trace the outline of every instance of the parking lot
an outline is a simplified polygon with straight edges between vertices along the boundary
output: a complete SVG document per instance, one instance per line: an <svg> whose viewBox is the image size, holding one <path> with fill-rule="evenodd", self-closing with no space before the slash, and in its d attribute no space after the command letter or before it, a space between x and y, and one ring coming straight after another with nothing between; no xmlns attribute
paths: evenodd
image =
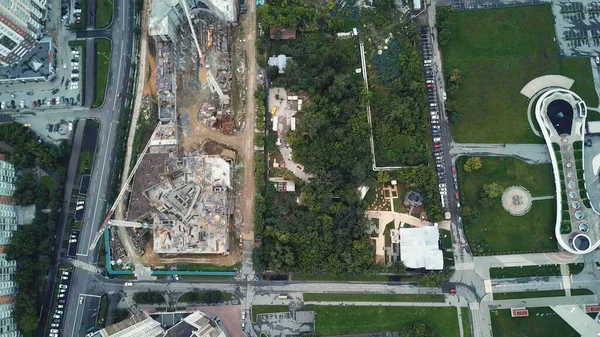
<svg viewBox="0 0 600 337"><path fill-rule="evenodd" d="M421 35L422 51L424 63L424 68L428 98L428 102L433 145L433 149L435 164L435 168L438 175L440 197L442 201L442 205L448 205L448 199L447 182L445 168L444 151L443 147L440 108L437 104L445 104L446 98L445 91L442 95L441 100L437 93L436 86L436 81L433 66L433 56L430 27L423 26L421 30Z"/></svg>
<svg viewBox="0 0 600 337"><path fill-rule="evenodd" d="M56 277L56 285L55 299L53 302L53 306L51 310L51 319L47 328L47 336L52 337L57 337L62 335L61 330L64 318L64 313L66 309L69 287L71 282L72 268L64 267L58 269Z"/></svg>

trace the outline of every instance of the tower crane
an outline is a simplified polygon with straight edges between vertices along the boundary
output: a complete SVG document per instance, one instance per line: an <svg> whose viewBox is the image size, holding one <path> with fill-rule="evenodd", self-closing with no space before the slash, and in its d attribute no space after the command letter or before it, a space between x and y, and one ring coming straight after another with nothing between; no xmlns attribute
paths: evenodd
<svg viewBox="0 0 600 337"><path fill-rule="evenodd" d="M89 250L92 251L96 246L108 225L131 227L140 228L146 228L150 226L142 224L141 223L117 220L110 220L120 201L123 197L127 191L132 180L137 170L143 159L145 153L147 152L151 145L152 141L155 137L158 130L159 125L157 125L153 132L144 149L140 153L136 163L129 175L125 183L122 187L120 192L115 200L102 224L90 246Z"/></svg>

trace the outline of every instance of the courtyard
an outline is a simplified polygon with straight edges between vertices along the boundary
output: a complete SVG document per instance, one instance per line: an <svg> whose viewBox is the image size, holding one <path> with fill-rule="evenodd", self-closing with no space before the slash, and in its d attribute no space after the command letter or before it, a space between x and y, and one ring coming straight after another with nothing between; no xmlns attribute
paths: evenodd
<svg viewBox="0 0 600 337"><path fill-rule="evenodd" d="M499 310L493 310L490 312L491 316L492 328L494 337L536 337L549 336L576 337L580 335L557 315L553 310L548 307L542 307L538 308L528 308L530 316L526 317L512 318L509 309Z"/></svg>
<svg viewBox="0 0 600 337"><path fill-rule="evenodd" d="M593 85L590 58L560 59L553 23L550 5L470 11L451 12L449 16L451 34L448 43L443 49L445 75L447 80L454 69L461 71L456 89L447 88L449 99L458 102L460 114L459 120L453 125L453 136L457 142L508 143L543 143L542 139L534 135L527 121L526 111L528 100L519 93L520 89L533 78L541 75L556 74L564 75L575 80L573 88L590 106L598 106L598 99ZM477 29L473 29L473 22L477 22Z"/></svg>

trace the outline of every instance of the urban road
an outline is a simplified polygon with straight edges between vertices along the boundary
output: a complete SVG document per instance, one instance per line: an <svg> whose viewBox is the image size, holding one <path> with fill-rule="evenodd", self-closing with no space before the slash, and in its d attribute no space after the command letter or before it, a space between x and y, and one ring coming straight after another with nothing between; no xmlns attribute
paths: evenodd
<svg viewBox="0 0 600 337"><path fill-rule="evenodd" d="M295 282L253 281L250 259L245 256L244 279L239 281L190 282L144 281L134 281L132 286L124 286L124 281L108 279L82 269L74 269L64 318L63 336L84 336L88 327L94 325L95 319L94 311L98 305L98 297L105 293L127 296L139 291L154 290L174 294L186 292L191 289L228 291L247 295L242 300L244 309L249 309L252 303L261 303L267 297L271 304L278 293L337 293L355 292L361 293L416 294L441 293L441 289L417 287L413 284L355 282ZM77 259L90 265L97 265L97 251L88 251L89 244L107 213L106 195L110 180L116 133L124 101L116 98L118 92L125 92L133 53L133 3L121 0L114 2L115 15L112 24L105 30L89 30L78 34L79 38L107 37L112 39L111 66L104 105L98 109L61 109L36 112L37 118L93 118L100 122L97 149L92 174ZM473 337L487 337L492 336L489 309L508 308L515 306L546 306L556 304L574 304L596 302L595 296L575 296L556 298L492 301L486 291L484 284L485 278L476 272L474 257L466 251L468 244L465 240L458 211L459 207L458 201L451 197L448 205L452 215L452 231L456 270L450 281L456 284L457 300L448 302L444 305L470 306ZM521 278L519 279L490 280L492 289L504 292L528 290L532 291L561 289L564 285L560 278ZM600 285L596 281L600 276L594 264L597 256L590 256L586 261L584 272L573 277L571 287L590 289L596 293L600 291ZM433 65L436 79L437 97L441 97L444 90L441 57L435 38L437 34L434 27L435 1L431 3L427 14L433 38ZM452 141L447 117L440 101L442 120L442 140L447 173L450 175L453 157L463 154ZM77 156L83 134L80 122L75 132L72 157L69 167L66 185L72 187L77 163ZM43 336L54 287L50 286L44 300L44 308L37 336ZM86 86L86 101L91 104L93 82ZM478 268L489 268L494 260L489 259L478 262ZM510 149L498 150L499 146L485 147L481 152L503 152ZM552 264L557 263L549 257L545 259L537 257L537 264ZM71 198L71 189L67 188L63 207L65 211ZM67 214L61 214L60 231L64 230ZM447 192L452 196L455 190L450 177ZM87 63L92 64L96 55L88 52ZM545 154L536 147L535 160L541 158ZM251 1L248 15L254 15L255 4ZM57 242L56 251L60 253L60 242ZM19 121L19 116L14 115L14 120Z"/></svg>
<svg viewBox="0 0 600 337"><path fill-rule="evenodd" d="M111 39L111 65L104 103L100 108L90 110L94 89L94 76L86 76L86 108L50 110L35 113L37 118L54 118L64 116L66 120L77 119L96 119L100 124L96 149L96 157L94 161L84 217L84 227L81 233L78 250L78 260L94 265L97 261L97 251L88 252L89 243L105 217L107 208L105 199L111 180L112 169L115 150L116 131L125 102L125 98L117 98L117 92L126 93L134 48L133 39L134 5L132 1L117 0L113 2L114 8L113 20L110 26L103 30L90 29L77 33L77 39L86 39L87 45L86 64L94 66L96 56L93 46L93 39L100 37ZM79 310L79 294L103 294L103 285L93 281L95 276L85 271L76 269L72 274L67 304L64 316L62 332L66 336L85 336L84 328L90 319L89 311ZM78 153L83 137L83 123L79 123L73 142L73 150L66 181L65 196L59 223L58 233L63 233L66 222L66 217L76 170ZM39 327L36 336L45 336L47 321L52 314L48 312L56 288L50 285L44 297ZM57 240L55 249L57 261L61 258L61 240ZM50 273L52 281L58 265ZM94 68L86 74L95 74ZM14 116L14 120L19 122L19 116ZM91 20L87 25L93 27Z"/></svg>

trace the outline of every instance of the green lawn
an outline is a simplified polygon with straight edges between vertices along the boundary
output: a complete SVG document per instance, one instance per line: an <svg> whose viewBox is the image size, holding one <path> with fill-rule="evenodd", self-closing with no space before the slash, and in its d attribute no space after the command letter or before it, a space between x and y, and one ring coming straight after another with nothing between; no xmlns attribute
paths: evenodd
<svg viewBox="0 0 600 337"><path fill-rule="evenodd" d="M575 275L581 273L584 268L584 264L582 263L570 263L572 264L568 264L569 271L571 275Z"/></svg>
<svg viewBox="0 0 600 337"><path fill-rule="evenodd" d="M490 278L494 279L505 278L531 277L544 276L561 276L560 269L560 265L543 265L541 266L530 266L514 267L494 268L490 268Z"/></svg>
<svg viewBox="0 0 600 337"><path fill-rule="evenodd" d="M480 194L484 184L497 183L505 188L514 185L521 185L528 189L533 196L545 196L554 194L550 164L529 165L516 158L508 157L482 157L482 169L470 172L465 172L463 166L467 158L462 157L457 160L458 181L463 210L467 207L478 210L479 217L464 217L465 230L475 255L494 253L553 251L557 248L554 236L555 212L555 200L542 200L534 202L529 212L522 216L513 216L504 210L501 204L500 198L495 198L490 206L483 206L479 200Z"/></svg>
<svg viewBox="0 0 600 337"><path fill-rule="evenodd" d="M94 99L92 104L92 108L96 108L101 106L104 102L105 94L109 71L110 66L111 48L111 44L109 40L100 38L102 39L96 39L95 43L96 55L96 73L95 90Z"/></svg>
<svg viewBox="0 0 600 337"><path fill-rule="evenodd" d="M96 0L96 5L95 28L105 28L111 23L113 15L113 0Z"/></svg>
<svg viewBox="0 0 600 337"><path fill-rule="evenodd" d="M459 337L459 331L456 307L379 307L357 306L317 306L316 311L315 324L315 334L321 336L330 336L348 334L361 334L397 331L406 325L416 322L421 322L425 324L441 336L448 337Z"/></svg>
<svg viewBox="0 0 600 337"><path fill-rule="evenodd" d="M529 317L512 318L509 309L497 310L491 311L491 318L493 334L494 337L547 337L551 336L570 337L578 337L579 334L558 316L553 310L548 307L542 307L540 308L528 308L529 312ZM536 316L536 314L542 314L543 312L544 316Z"/></svg>
<svg viewBox="0 0 600 337"><path fill-rule="evenodd" d="M441 294L424 294L420 295L416 294L367 294L345 293L347 294L339 293L334 294L332 293L306 293L303 295L304 301L350 301L361 302L363 301L368 302L372 301L373 302L445 302L445 296Z"/></svg>
<svg viewBox="0 0 600 337"><path fill-rule="evenodd" d="M565 290L550 290L552 291L522 292L500 293L494 293L493 296L494 300L522 299L531 298L554 297L560 297L565 296Z"/></svg>
<svg viewBox="0 0 600 337"><path fill-rule="evenodd" d="M75 184L74 189L75 187L78 193L82 175L86 174L90 174L93 166L93 161L94 157L92 152L88 151L83 151L79 153L78 167L75 179Z"/></svg>
<svg viewBox="0 0 600 337"><path fill-rule="evenodd" d="M543 143L542 139L533 134L528 124L526 111L528 100L520 92L523 86L535 77L550 74L564 74L574 79L576 83L573 88L592 103L598 103L593 94L592 75L589 69L589 59L573 60L559 60L550 5L470 11L451 12L449 18L451 33L449 41L443 49L444 71L447 79L454 68L461 71L458 90L449 94L449 100L457 100L460 111L460 119L453 127L453 138L459 142L508 143Z"/></svg>
<svg viewBox="0 0 600 337"><path fill-rule="evenodd" d="M463 327L463 331L464 337L471 337L470 317L470 313L468 309L468 308L461 307L462 323Z"/></svg>
<svg viewBox="0 0 600 337"><path fill-rule="evenodd" d="M51 176L47 175L43 175L42 177L41 175L40 181L41 185L45 187L46 189L50 190L54 189L57 185L53 178Z"/></svg>
<svg viewBox="0 0 600 337"><path fill-rule="evenodd" d="M258 306L252 306L252 321L256 323L256 319L257 315L262 314L269 313L288 312L289 310L289 306L283 305L262 305Z"/></svg>
<svg viewBox="0 0 600 337"><path fill-rule="evenodd" d="M594 295L594 294L591 290L587 289L571 289L571 295L573 296L590 295Z"/></svg>
<svg viewBox="0 0 600 337"><path fill-rule="evenodd" d="M106 294L101 297L100 308L99 306L99 311L96 323L96 330L100 330L105 327L108 310L109 304L108 300L108 296Z"/></svg>
<svg viewBox="0 0 600 337"><path fill-rule="evenodd" d="M228 301L232 298L232 293L226 293L218 291L216 292L211 296L210 296L208 291L192 291L183 294L179 297L177 302L184 302L207 303L220 303Z"/></svg>
<svg viewBox="0 0 600 337"><path fill-rule="evenodd" d="M571 90L576 93L585 101L588 106L594 107L598 107L598 96L595 90L593 78L590 58L584 58L566 59L560 59L560 73L575 80Z"/></svg>

